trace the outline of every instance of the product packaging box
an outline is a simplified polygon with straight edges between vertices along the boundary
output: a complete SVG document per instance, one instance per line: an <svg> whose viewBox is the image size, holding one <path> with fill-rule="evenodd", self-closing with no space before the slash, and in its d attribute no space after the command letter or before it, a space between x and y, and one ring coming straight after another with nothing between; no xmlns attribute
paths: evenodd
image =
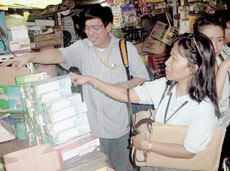
<svg viewBox="0 0 230 171"><path fill-rule="evenodd" d="M83 124L79 126L73 127L60 132L53 135L48 135L49 137L49 142L51 142L51 144L55 145L59 145L63 143L67 143L66 142L71 140L82 135L86 134L90 132L90 128L89 123L84 123L86 124Z"/></svg>
<svg viewBox="0 0 230 171"><path fill-rule="evenodd" d="M42 94L57 90L63 88L67 87L71 87L72 84L69 76L67 75L62 75L64 76L59 76L51 78L45 79L47 80L42 80L38 82L37 82L33 85L34 91L37 97L39 98Z"/></svg>
<svg viewBox="0 0 230 171"><path fill-rule="evenodd" d="M99 138L89 133L79 137L65 144L53 147L58 150L62 164L63 165L67 166L77 161L85 158L95 152L98 152L99 150L100 145Z"/></svg>
<svg viewBox="0 0 230 171"><path fill-rule="evenodd" d="M61 120L66 119L73 116L83 113L85 113L87 111L87 107L85 102L82 102L76 105L73 105L66 107L54 112L48 113L44 113L44 119L46 123L50 123L57 122Z"/></svg>
<svg viewBox="0 0 230 171"><path fill-rule="evenodd" d="M32 74L28 75L18 76L14 79L16 79L16 83L17 85L21 85L23 84L35 82L40 81L46 79L47 79L47 75L46 72L41 72L43 73Z"/></svg>
<svg viewBox="0 0 230 171"><path fill-rule="evenodd" d="M53 149L53 147L49 144L43 144L45 145L34 146L36 147L27 148L22 150L7 154L3 156L5 162L5 166L7 171L52 171L56 171L61 169L61 165L59 156L57 150Z"/></svg>
<svg viewBox="0 0 230 171"><path fill-rule="evenodd" d="M7 92L7 86L0 86L0 112L8 112L9 108L9 104Z"/></svg>
<svg viewBox="0 0 230 171"><path fill-rule="evenodd" d="M24 112L24 111L21 98L21 94L20 87L18 86L0 86L0 112L18 113L20 113Z"/></svg>
<svg viewBox="0 0 230 171"><path fill-rule="evenodd" d="M37 95L36 97L34 96L33 95L33 99L37 101L37 102L41 102L44 103L54 99L59 98L64 96L68 96L72 94L72 92L71 87L64 87L66 88L62 88L52 91L49 92L41 95L41 96L38 97Z"/></svg>
<svg viewBox="0 0 230 171"><path fill-rule="evenodd" d="M82 113L82 114L77 115L60 121L58 122L53 123L45 125L44 124L45 129L48 134L53 135L57 133L67 129L70 128L82 125L83 124L88 123L87 113L86 115L86 113Z"/></svg>
<svg viewBox="0 0 230 171"><path fill-rule="evenodd" d="M57 111L63 108L71 105L75 105L81 102L82 102L81 94L77 93L75 93L69 96L61 96L60 98L56 98L49 101L43 102L38 104L37 107L39 113L45 113L43 112L50 113L56 111Z"/></svg>
<svg viewBox="0 0 230 171"><path fill-rule="evenodd" d="M9 44L10 50L16 53L26 53L31 51L31 47L30 40L29 38L27 39L17 40L13 40L9 41Z"/></svg>

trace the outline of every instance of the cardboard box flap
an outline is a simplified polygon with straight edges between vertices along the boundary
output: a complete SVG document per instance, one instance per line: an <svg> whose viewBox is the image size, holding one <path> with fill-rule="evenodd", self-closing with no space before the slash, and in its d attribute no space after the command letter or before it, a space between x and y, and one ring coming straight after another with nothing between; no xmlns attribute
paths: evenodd
<svg viewBox="0 0 230 171"><path fill-rule="evenodd" d="M37 157L33 160L35 169L38 171L42 170L43 171L53 171L55 167L56 168L59 170L61 167L61 162L57 151L56 150L52 150L52 152L48 152L43 155L41 155L38 157ZM42 164L43 166L40 165Z"/></svg>
<svg viewBox="0 0 230 171"><path fill-rule="evenodd" d="M5 161L6 169L8 171L16 171L14 170L21 171L54 171L59 170L61 169L61 165L60 158L59 158L57 150L53 149L53 148L50 143L28 148L22 150L7 154L3 156Z"/></svg>
<svg viewBox="0 0 230 171"><path fill-rule="evenodd" d="M47 153L53 151L54 151L54 150L50 144L46 144L41 146L36 146L21 150L4 155L5 162L10 163L17 162L15 161L21 160L19 161L26 160L27 160L34 157L35 156L41 156L39 155ZM23 155L23 159L22 157Z"/></svg>
<svg viewBox="0 0 230 171"><path fill-rule="evenodd" d="M25 67L20 67L22 68L17 69L13 67L0 67L0 74L1 78L0 81L0 85L16 85L15 78L17 76L26 75L30 74L29 69Z"/></svg>

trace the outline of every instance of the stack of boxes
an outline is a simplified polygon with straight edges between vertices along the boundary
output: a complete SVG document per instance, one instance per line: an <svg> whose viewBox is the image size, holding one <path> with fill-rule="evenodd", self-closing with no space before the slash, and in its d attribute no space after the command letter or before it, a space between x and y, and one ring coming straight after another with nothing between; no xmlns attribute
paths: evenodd
<svg viewBox="0 0 230 171"><path fill-rule="evenodd" d="M82 102L81 95L79 94L72 94L71 89L71 81L68 75L55 77L38 81L39 75L43 78L45 78L41 76L42 73L25 76L16 77L16 82L21 85L22 99L25 111L25 118L26 132L31 146L40 144L49 143L55 145L59 145L63 143L71 140L77 137L90 132L90 129L86 113L87 109L85 102Z"/></svg>
<svg viewBox="0 0 230 171"><path fill-rule="evenodd" d="M23 122L19 122L24 124L24 129L20 129L20 133L24 135L28 139L30 146L34 146L48 143L52 144L59 154L63 165L67 166L92 154L99 151L99 138L91 134L87 116L87 108L86 103L82 101L81 93L72 93L71 88L72 84L68 75L65 75L51 78L47 78L47 74L45 73L40 73L21 76L16 76L16 86L0 86L0 111L9 111L23 113Z"/></svg>

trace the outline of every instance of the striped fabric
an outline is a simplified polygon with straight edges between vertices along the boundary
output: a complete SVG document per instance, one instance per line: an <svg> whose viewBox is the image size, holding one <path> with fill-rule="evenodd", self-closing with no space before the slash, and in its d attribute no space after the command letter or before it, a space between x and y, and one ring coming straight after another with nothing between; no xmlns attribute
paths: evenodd
<svg viewBox="0 0 230 171"><path fill-rule="evenodd" d="M67 69L72 66L78 67L83 75L88 75L93 76L101 80L114 84L121 82L127 81L127 77L125 69L123 65L120 53L119 46L119 39L118 39L111 35L112 39L108 47L104 49L96 49L88 39L80 40L76 42L70 46L66 48L61 48L60 50L67 59L67 64L63 64L61 65ZM83 98L87 105L88 109L88 119L90 124L91 130L93 134L102 138L116 138L120 137L128 132L129 130L128 112L126 103L122 103L111 98L105 95L90 85L83 85ZM127 42L130 70L131 74L135 77L138 77L149 80L149 77L146 69L135 47L129 42ZM101 62L98 58L99 55L104 62L105 62L109 52L113 46L111 56L106 64L112 67L108 67ZM98 55L97 57L96 52Z"/></svg>

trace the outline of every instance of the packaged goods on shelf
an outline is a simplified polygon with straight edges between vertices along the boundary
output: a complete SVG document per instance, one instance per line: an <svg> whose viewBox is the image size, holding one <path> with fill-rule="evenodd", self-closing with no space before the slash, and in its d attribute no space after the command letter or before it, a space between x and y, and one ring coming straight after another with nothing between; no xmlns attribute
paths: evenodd
<svg viewBox="0 0 230 171"><path fill-rule="evenodd" d="M168 58L168 55L167 54L155 55L157 54L153 54L151 55L147 55L147 60L154 76L154 78L159 78L165 76L165 62Z"/></svg>

